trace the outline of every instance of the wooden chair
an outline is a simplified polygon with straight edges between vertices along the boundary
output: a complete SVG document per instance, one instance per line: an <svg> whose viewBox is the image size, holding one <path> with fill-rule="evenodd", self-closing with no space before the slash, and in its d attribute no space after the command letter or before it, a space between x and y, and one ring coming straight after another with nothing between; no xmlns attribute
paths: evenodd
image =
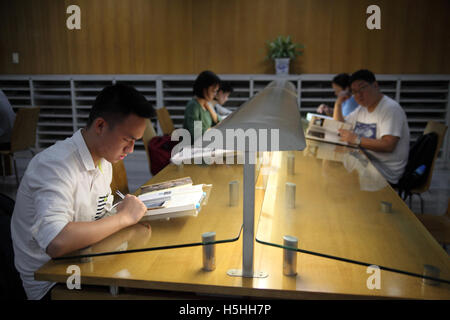
<svg viewBox="0 0 450 320"><path fill-rule="evenodd" d="M128 183L126 171L123 160L121 160L111 165L112 166L113 174L111 185L110 185L112 193L116 196L114 191L118 190L124 194L125 195L129 193Z"/></svg>
<svg viewBox="0 0 450 320"><path fill-rule="evenodd" d="M449 197L447 212L443 215L438 215L440 216L428 214L422 215L424 214L416 215L417 217L431 234L437 241L445 247L446 245L450 244L450 199Z"/></svg>
<svg viewBox="0 0 450 320"><path fill-rule="evenodd" d="M31 148L35 146L36 142L36 136L37 126L39 117L40 107L34 107L32 108L22 108L17 111L11 135L11 140L8 149L4 149L0 150L0 154L13 158L14 168L16 179L17 184L19 184L19 178L16 161L14 155L16 152L20 151L29 150L34 157L35 153ZM5 165L2 166L5 168Z"/></svg>
<svg viewBox="0 0 450 320"><path fill-rule="evenodd" d="M438 140L436 149L431 166L427 179L423 185L411 190L410 203L411 208L411 202L413 195L418 195L420 199L420 209L422 214L424 205L423 200L421 194L429 190L431 183L435 162L442 145L448 127L444 124L433 121L428 121L427 125L424 131L424 135L431 132L435 132L438 136Z"/></svg>
<svg viewBox="0 0 450 320"><path fill-rule="evenodd" d="M143 141L146 153L149 167L149 171L151 174L151 161L149 152L148 148L148 144L151 139L156 136L156 133L152 124L150 120L148 118L146 121L146 128L144 132L143 138Z"/></svg>
<svg viewBox="0 0 450 320"><path fill-rule="evenodd" d="M165 107L160 107L162 108L156 109L157 117L159 123L161 128L164 135L166 134L170 135L175 129L173 122L168 111Z"/></svg>

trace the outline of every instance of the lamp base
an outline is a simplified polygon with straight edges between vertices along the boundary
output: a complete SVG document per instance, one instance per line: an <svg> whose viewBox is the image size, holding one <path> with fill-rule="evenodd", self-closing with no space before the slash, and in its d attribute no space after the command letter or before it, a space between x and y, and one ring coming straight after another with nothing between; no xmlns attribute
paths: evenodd
<svg viewBox="0 0 450 320"><path fill-rule="evenodd" d="M245 276L243 275L243 271L240 269L231 269L227 271L227 274L230 276L238 277L255 278L264 278L268 277L268 273L261 271L256 271L255 273L254 271L252 276Z"/></svg>

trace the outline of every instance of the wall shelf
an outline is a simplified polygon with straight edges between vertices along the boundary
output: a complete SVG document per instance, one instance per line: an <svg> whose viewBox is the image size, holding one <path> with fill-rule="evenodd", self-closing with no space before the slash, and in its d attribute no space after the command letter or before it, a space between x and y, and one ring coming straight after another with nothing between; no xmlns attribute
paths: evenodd
<svg viewBox="0 0 450 320"><path fill-rule="evenodd" d="M164 106L168 109L176 128L182 127L185 107L192 97L192 88L196 75L1 75L0 86L10 101L14 109L37 106L41 108L36 145L37 149L46 148L57 141L68 137L75 131L85 125L91 107L100 91L107 85L122 83L133 86L139 91L157 108ZM450 125L450 75L377 75L381 91L399 102L404 109L408 118L412 143L422 133L428 121L432 119ZM335 98L330 84L334 74L302 74L283 77L293 83L297 91L299 108L303 117L308 112L314 112L320 103L334 104ZM273 80L280 78L275 75L228 74L219 76L223 80L229 82L233 88L233 92L225 106L234 111ZM440 158L450 159L449 137L445 139ZM143 144L138 142L135 150L143 150Z"/></svg>

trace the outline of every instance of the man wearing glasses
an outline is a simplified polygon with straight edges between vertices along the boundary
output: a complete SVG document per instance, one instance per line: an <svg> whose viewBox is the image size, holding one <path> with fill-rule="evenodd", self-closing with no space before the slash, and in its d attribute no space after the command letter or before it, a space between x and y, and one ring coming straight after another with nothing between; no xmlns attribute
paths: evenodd
<svg viewBox="0 0 450 320"><path fill-rule="evenodd" d="M408 160L409 146L409 130L406 115L401 106L395 101L389 97L381 93L374 74L368 70L359 70L351 75L350 82L350 86L351 92L359 106L357 109L344 118L342 114L342 102L349 97L343 96L339 96L336 102L333 116L335 120L348 122L353 124L354 131L344 130L339 130L341 140L358 145L365 150L374 165L386 179L390 184L396 184L402 175Z"/></svg>

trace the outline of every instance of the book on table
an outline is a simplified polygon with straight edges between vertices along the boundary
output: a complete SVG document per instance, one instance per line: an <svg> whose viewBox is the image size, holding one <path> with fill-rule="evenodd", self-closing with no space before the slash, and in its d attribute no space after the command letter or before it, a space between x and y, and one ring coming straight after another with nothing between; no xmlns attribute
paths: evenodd
<svg viewBox="0 0 450 320"><path fill-rule="evenodd" d="M197 159L208 161L208 160L212 161L213 160L222 157L226 157L233 156L240 153L234 150L216 149L204 147L184 146L178 153L174 154L171 158L171 162L178 165L187 161L194 161Z"/></svg>
<svg viewBox="0 0 450 320"><path fill-rule="evenodd" d="M320 115L312 114L308 114L308 118L310 119L308 128L307 128L305 137L310 139L332 143L342 145L357 147L356 145L343 141L341 139L339 135L339 129L353 130L351 124L335 120L329 117Z"/></svg>
<svg viewBox="0 0 450 320"><path fill-rule="evenodd" d="M161 218L182 216L189 215L197 215L200 209L203 200L206 194L203 190L203 184L192 185L192 180L189 178L184 178L164 182L158 185L153 185L146 189L154 190L149 192L145 192L137 197L144 202L148 209L145 215L146 216ZM161 189L160 186L169 186L168 188ZM180 184L182 179L186 184Z"/></svg>
<svg viewBox="0 0 450 320"><path fill-rule="evenodd" d="M140 187L142 191L148 193L154 191L160 191L162 190L180 186L188 185L192 185L192 179L189 177L182 177L184 178L180 178L162 182L148 185L144 185Z"/></svg>

